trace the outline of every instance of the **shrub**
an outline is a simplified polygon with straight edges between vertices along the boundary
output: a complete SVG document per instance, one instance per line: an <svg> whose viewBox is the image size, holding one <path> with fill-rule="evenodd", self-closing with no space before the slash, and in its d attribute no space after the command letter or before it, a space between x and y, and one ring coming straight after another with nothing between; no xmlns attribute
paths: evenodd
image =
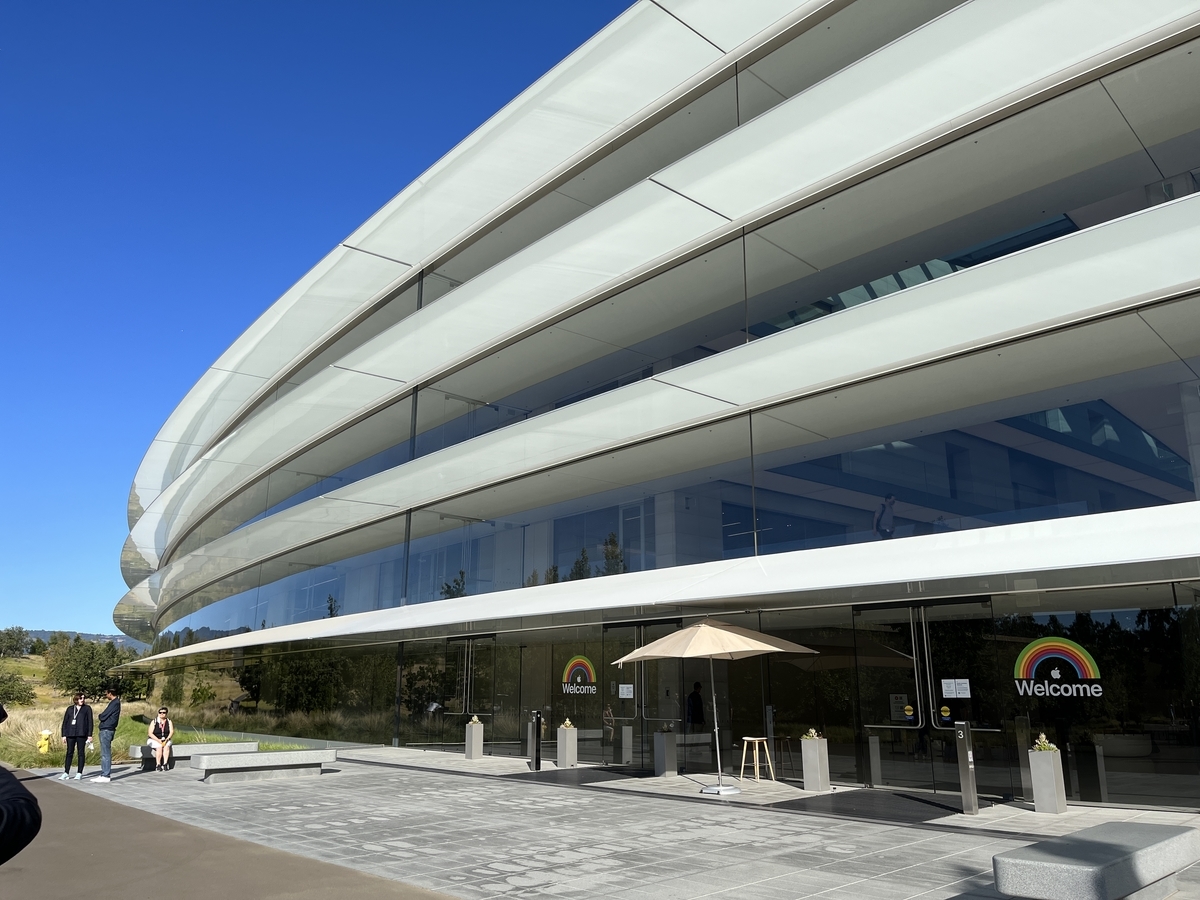
<svg viewBox="0 0 1200 900"><path fill-rule="evenodd" d="M33 685L30 681L21 677L15 673L7 672L0 672L0 703L12 705L26 706L34 703L36 698Z"/></svg>

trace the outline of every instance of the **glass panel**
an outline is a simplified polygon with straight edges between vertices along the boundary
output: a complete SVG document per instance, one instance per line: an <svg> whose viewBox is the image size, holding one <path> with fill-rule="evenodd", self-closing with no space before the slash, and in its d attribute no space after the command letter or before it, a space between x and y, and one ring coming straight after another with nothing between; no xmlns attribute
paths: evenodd
<svg viewBox="0 0 1200 900"><path fill-rule="evenodd" d="M1109 21L1086 15L1087 5L1081 1L1038 6L1014 14L1012 10L966 4L867 57L658 174L655 179L732 219L841 175L858 162L885 157L906 144L1015 92L1028 89L1084 60L1163 25L1180 14L1177 8L1144 9L1140 15ZM1015 58L1010 49L1019 43L1023 52ZM959 77L962 71L972 71L970 80ZM1079 28L1080 16L1088 22Z"/></svg>
<svg viewBox="0 0 1200 900"><path fill-rule="evenodd" d="M1105 396L986 420L986 407L940 418L941 429L911 424L865 432L862 436L823 442L813 433L781 421L805 422L802 402L784 416L774 411L754 417L758 544L765 553L926 534L1189 501L1195 497L1181 397L1190 382L1177 383L1170 369L1157 375L1146 371L1105 381ZM1045 396L990 405L993 412L1021 412L1020 403L1044 402ZM1070 393L1087 395L1078 385Z"/></svg>
<svg viewBox="0 0 1200 900"><path fill-rule="evenodd" d="M532 416L558 409L746 342L742 247L740 239L688 262L499 351L421 391L418 403L418 457Z"/></svg>
<svg viewBox="0 0 1200 900"><path fill-rule="evenodd" d="M572 580L753 554L747 511L750 503L748 422L743 418L567 466L450 501L413 513L408 602L419 602L565 580Z"/></svg>
<svg viewBox="0 0 1200 900"><path fill-rule="evenodd" d="M1083 801L1191 807L1200 803L1200 772L1197 653L1200 648L1195 585L1153 585L995 598L999 663L1011 712L1027 725L1030 738L1042 732L1061 749L1068 797ZM1053 639L1037 653L1025 652L1035 640Z"/></svg>
<svg viewBox="0 0 1200 900"><path fill-rule="evenodd" d="M927 691L920 678L919 660L921 644L913 611L907 607L886 609L858 608L853 613L855 648L858 678L858 703L863 732L859 780L872 785L932 789L934 785L933 767L937 764L945 765L946 735L931 730L925 712Z"/></svg>
<svg viewBox="0 0 1200 900"><path fill-rule="evenodd" d="M771 654L765 658L768 700L772 708L776 766L779 776L802 779L800 738L812 727L829 741L830 776L833 781L851 783L864 781L858 770L858 672L901 669L911 668L911 658L864 635L857 642L851 607L761 613L761 630L817 651L818 656ZM872 674L862 675L871 692L889 693L889 718L881 724L891 722L890 694L899 692L900 710L916 701L915 693L902 694L907 685L894 692L895 683L879 684Z"/></svg>

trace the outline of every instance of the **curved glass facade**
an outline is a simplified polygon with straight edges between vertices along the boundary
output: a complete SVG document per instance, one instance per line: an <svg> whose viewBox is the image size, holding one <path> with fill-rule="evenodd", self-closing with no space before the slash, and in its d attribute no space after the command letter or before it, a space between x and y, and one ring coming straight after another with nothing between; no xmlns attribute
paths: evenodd
<svg viewBox="0 0 1200 900"><path fill-rule="evenodd" d="M784 778L798 775L791 754L809 727L827 736L835 781L908 790L958 791L953 723L971 722L980 791L997 800L1031 797L1026 749L1040 730L1061 746L1069 796L1080 801L1200 807L1200 627L1195 613L1200 561L1178 524L1194 522L1200 439L1200 98L1187 88L1200 78L1200 11L1180 0L1158 0L1106 19L1081 0L1054 0L1017 10L999 0L851 3L812 27L810 7L722 15L707 35L642 2L394 200L232 348L228 376L209 376L179 407L137 475L122 569L132 589L114 613L128 630L153 639L154 656L133 664L207 727L457 750L471 715L483 722L488 753L530 754L533 715L576 723L582 760L649 768L655 732L673 728L688 772L713 771L716 735L685 715L687 689L699 681L736 734L767 734ZM805 644L816 653L707 664L663 660L612 670L611 661L706 614ZM1047 640L1077 646L1087 670L1027 661Z"/></svg>

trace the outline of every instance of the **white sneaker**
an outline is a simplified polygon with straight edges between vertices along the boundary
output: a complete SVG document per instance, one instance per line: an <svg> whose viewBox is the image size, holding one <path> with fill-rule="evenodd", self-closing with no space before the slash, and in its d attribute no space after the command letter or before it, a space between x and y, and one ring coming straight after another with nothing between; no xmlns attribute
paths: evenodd
<svg viewBox="0 0 1200 900"><path fill-rule="evenodd" d="M82 779L82 775L81 773L77 773L73 776L73 780L80 780Z"/></svg>
<svg viewBox="0 0 1200 900"><path fill-rule="evenodd" d="M101 775L93 779L93 783L111 783L111 778L106 776Z"/></svg>
<svg viewBox="0 0 1200 900"><path fill-rule="evenodd" d="M70 776L69 775L69 774L64 772L58 776L58 780L68 780Z"/></svg>

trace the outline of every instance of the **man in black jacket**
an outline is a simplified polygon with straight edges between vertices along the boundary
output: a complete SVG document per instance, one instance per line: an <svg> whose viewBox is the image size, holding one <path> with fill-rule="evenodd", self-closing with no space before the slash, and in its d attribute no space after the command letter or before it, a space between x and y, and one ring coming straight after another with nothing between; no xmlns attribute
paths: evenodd
<svg viewBox="0 0 1200 900"><path fill-rule="evenodd" d="M105 691L108 704L98 717L98 725L101 761L101 775L94 779L93 783L106 783L111 782L112 743L120 716L121 704L115 688L110 687Z"/></svg>
<svg viewBox="0 0 1200 900"><path fill-rule="evenodd" d="M0 865L8 861L30 843L39 832L42 818L37 800L8 769L0 768Z"/></svg>
<svg viewBox="0 0 1200 900"><path fill-rule="evenodd" d="M93 729L93 717L91 707L86 703L84 693L75 693L74 702L65 712L62 727L62 735L66 751L64 773L58 777L62 780L70 779L70 769L74 752L78 751L78 769L74 779L80 781L84 769L86 744L91 737Z"/></svg>

